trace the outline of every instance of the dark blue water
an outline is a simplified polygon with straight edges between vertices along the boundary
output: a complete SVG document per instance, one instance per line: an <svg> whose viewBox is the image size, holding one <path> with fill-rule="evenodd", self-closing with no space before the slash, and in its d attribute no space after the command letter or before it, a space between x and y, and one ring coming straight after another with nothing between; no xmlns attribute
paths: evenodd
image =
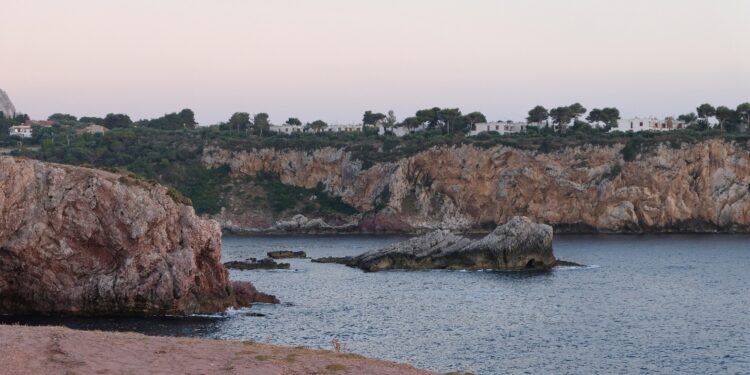
<svg viewBox="0 0 750 375"><path fill-rule="evenodd" d="M252 340L285 345L331 348L331 340L339 340L349 351L442 372L469 371L479 374L519 373L682 374L750 374L750 236L713 235L667 235L661 236L558 236L555 241L556 256L591 266L583 269L562 269L547 273L460 272L437 271L365 273L339 265L312 263L308 260L291 260L292 270L274 271L232 271L231 278L252 281L260 290L277 295L284 303L280 305L256 305L250 310L233 312L222 318L138 320L71 320L64 323L81 328L136 330L151 334L187 335L214 338ZM403 239L396 237L341 236L337 237L224 237L224 261L262 256L270 250L304 250L312 257L354 255Z"/></svg>

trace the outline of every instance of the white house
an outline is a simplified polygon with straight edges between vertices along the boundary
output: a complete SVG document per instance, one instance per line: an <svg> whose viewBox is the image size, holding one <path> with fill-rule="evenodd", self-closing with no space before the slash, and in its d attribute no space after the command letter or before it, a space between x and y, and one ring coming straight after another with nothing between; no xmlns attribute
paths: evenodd
<svg viewBox="0 0 750 375"><path fill-rule="evenodd" d="M358 124L329 124L324 128L317 131L307 127L304 131L307 132L361 132L364 125Z"/></svg>
<svg viewBox="0 0 750 375"><path fill-rule="evenodd" d="M472 129L469 134L469 136L475 136L481 133L486 132L496 132L501 135L513 133L518 133L525 132L528 125L525 123L519 122L515 123L499 122L491 122L489 123L478 123L473 125Z"/></svg>
<svg viewBox="0 0 750 375"><path fill-rule="evenodd" d="M9 131L9 135L24 138L31 138L32 136L32 126L28 125L17 125L19 126L14 126L10 127Z"/></svg>
<svg viewBox="0 0 750 375"><path fill-rule="evenodd" d="M620 119L617 123L617 127L611 129L610 131L620 131L624 132L631 131L637 132L638 131L667 131L677 129L682 129L686 127L685 122L668 117L665 119L659 119L654 117L643 118L639 117L634 118Z"/></svg>
<svg viewBox="0 0 750 375"><path fill-rule="evenodd" d="M427 124L423 124L415 128L409 128L405 126L396 126L388 128L387 131L398 137L402 137L408 134L411 134L427 129ZM386 135L386 128L382 125L377 125L378 129L378 135Z"/></svg>
<svg viewBox="0 0 750 375"><path fill-rule="evenodd" d="M290 134L304 131L304 130L303 126L283 124L285 125L271 125L269 128L270 131L278 133L286 134Z"/></svg>

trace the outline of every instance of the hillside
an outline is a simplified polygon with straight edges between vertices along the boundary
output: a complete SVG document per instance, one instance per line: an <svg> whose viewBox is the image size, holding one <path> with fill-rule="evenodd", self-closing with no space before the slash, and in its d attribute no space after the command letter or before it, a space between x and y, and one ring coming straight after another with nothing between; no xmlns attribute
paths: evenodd
<svg viewBox="0 0 750 375"><path fill-rule="evenodd" d="M518 214L553 225L560 232L598 232L747 231L750 224L750 156L747 136L727 136L719 132L676 131L658 134L593 134L500 136L486 135L471 138L426 133L401 139L364 134L345 134L257 137L238 137L211 129L168 131L125 129L98 135L77 136L69 146L59 136L41 141L41 150L16 153L45 160L127 170L175 187L192 200L197 212L220 220L224 228L244 232L330 232L353 231L376 232L416 232L438 227L462 231L483 231Z"/></svg>

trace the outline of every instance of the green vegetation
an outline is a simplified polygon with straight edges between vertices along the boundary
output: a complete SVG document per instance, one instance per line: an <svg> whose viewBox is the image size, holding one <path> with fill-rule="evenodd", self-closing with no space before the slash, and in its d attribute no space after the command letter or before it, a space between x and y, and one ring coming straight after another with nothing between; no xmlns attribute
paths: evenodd
<svg viewBox="0 0 750 375"><path fill-rule="evenodd" d="M263 188L267 196L267 200L273 211L278 213L295 208L301 203L301 212L306 214L315 213L330 214L339 213L348 215L357 214L357 210L343 201L338 197L332 197L325 192L323 184L319 183L314 189L308 189L284 184L280 181L278 176L270 173L260 173L255 176L254 181Z"/></svg>

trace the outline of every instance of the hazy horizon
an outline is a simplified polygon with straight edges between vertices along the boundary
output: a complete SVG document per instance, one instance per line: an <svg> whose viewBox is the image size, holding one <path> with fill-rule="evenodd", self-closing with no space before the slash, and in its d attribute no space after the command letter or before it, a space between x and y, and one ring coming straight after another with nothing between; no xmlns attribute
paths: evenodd
<svg viewBox="0 0 750 375"><path fill-rule="evenodd" d="M580 102L588 108L616 105L624 116L665 116L691 112L701 103L732 106L750 100L750 2L741 0L560 1L552 0L460 1L438 0L384 1L319 0L314 2L279 0L272 2L227 0L213 2L166 0L161 1L29 0L3 3L4 18L0 25L0 46L5 58L0 60L0 88L6 91L18 110L40 119L57 112L100 117L110 112L126 113L135 120L191 108L202 125L225 121L236 111L269 113L274 124L296 116L305 122L322 119L330 123L358 122L365 110L385 112L392 108L400 120L419 109L433 107L459 107L466 113L479 110L491 120L523 119L530 108L538 104L550 107Z"/></svg>

